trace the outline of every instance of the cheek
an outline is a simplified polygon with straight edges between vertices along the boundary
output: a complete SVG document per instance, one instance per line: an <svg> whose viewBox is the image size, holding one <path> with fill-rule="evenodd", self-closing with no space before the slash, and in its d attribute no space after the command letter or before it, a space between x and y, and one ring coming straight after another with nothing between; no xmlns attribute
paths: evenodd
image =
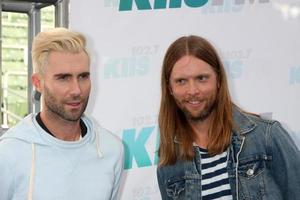
<svg viewBox="0 0 300 200"><path fill-rule="evenodd" d="M180 99L184 98L186 92L182 88L172 87L171 90L171 92L175 99Z"/></svg>
<svg viewBox="0 0 300 200"><path fill-rule="evenodd" d="M178 92L173 92L173 97L176 102L182 104L180 103L184 103L182 102L188 97L186 95L182 93L177 91Z"/></svg>
<svg viewBox="0 0 300 200"><path fill-rule="evenodd" d="M87 97L90 93L91 89L91 83L89 82L87 83L83 86L83 92Z"/></svg>

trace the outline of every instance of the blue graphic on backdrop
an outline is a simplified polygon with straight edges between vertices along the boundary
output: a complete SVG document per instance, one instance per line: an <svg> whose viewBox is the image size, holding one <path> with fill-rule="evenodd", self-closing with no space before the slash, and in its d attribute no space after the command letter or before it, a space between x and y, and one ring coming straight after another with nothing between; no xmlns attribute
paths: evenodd
<svg viewBox="0 0 300 200"><path fill-rule="evenodd" d="M293 67L290 69L290 73L289 84L293 85L296 84L300 84L300 67Z"/></svg>
<svg viewBox="0 0 300 200"><path fill-rule="evenodd" d="M155 44L153 45L148 45L134 46L130 49L131 53L132 54L128 57L112 58L105 58L103 64L104 62L104 74L103 72L104 79L114 79L123 78L138 77L147 75L150 71L151 60L152 61L153 60L153 56L157 54L160 46Z"/></svg>
<svg viewBox="0 0 300 200"><path fill-rule="evenodd" d="M133 77L144 76L148 74L150 67L150 57L148 56L131 56L133 57L123 58L109 58L105 59L104 64L104 79L109 79L124 78Z"/></svg>
<svg viewBox="0 0 300 200"><path fill-rule="evenodd" d="M152 7L149 0L124 0L120 0L119 11L128 11L132 10L133 5L133 1L134 1L136 6L138 10L144 10L159 9L174 8L180 8L182 5L182 0L168 0L169 4L167 6L167 0L154 0L154 4ZM200 7L204 5L209 1L207 0L184 0L184 2L187 6L192 7Z"/></svg>
<svg viewBox="0 0 300 200"><path fill-rule="evenodd" d="M139 168L142 167L150 166L155 165L158 163L158 159L157 152L154 153L154 158L151 159L151 157L147 151L146 148L146 144L149 138L152 134L156 134L156 149L158 148L159 138L159 133L158 135L156 126L148 126L140 129L139 130L135 128L123 130L122 135L122 139L124 143L125 149L125 160L124 169L131 169L132 167L133 161L134 159L136 163Z"/></svg>
<svg viewBox="0 0 300 200"><path fill-rule="evenodd" d="M228 78L235 79L241 78L245 69L245 64L250 57L252 52L252 49L240 49L236 50L233 50L224 52L223 54L225 59L223 62L224 62L224 66L226 70L228 77Z"/></svg>
<svg viewBox="0 0 300 200"><path fill-rule="evenodd" d="M232 79L236 79L241 77L243 72L244 64L242 60L226 60L225 59L224 64L228 77Z"/></svg>
<svg viewBox="0 0 300 200"><path fill-rule="evenodd" d="M153 4L152 1L148 0L120 0L119 7L119 11L130 11L133 9L133 5L134 3L138 11L139 10L147 10L158 9L177 8L181 8L184 3L187 7L195 8L207 6L209 1L210 8L204 12L212 13L213 12L237 12L241 10L241 5L259 3L268 3L271 1L269 0L209 0L211 1L205 0L168 0L170 1L164 0L154 0ZM216 6L216 8L213 7ZM104 0L107 1L109 0ZM116 0L111 0L114 1ZM153 5L150 4L152 3Z"/></svg>

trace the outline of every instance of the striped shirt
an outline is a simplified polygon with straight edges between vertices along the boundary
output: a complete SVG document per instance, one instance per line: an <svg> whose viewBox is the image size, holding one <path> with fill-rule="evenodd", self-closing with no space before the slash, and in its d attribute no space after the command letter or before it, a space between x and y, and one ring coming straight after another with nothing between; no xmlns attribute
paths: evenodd
<svg viewBox="0 0 300 200"><path fill-rule="evenodd" d="M209 155L207 150L200 148L201 159L201 163L202 185L202 199L205 200L219 199L220 200L232 200L231 190L229 182L227 167L227 151L226 151L221 154L215 155L216 156L211 156Z"/></svg>

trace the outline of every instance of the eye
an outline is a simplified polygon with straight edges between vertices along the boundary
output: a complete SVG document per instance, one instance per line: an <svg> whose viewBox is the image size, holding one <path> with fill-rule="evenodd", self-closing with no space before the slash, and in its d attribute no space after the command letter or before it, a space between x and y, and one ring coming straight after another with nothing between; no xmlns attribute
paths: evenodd
<svg viewBox="0 0 300 200"><path fill-rule="evenodd" d="M175 81L176 84L181 85L185 84L186 82L186 80L181 78L177 79Z"/></svg>
<svg viewBox="0 0 300 200"><path fill-rule="evenodd" d="M209 75L199 75L198 77L197 75L197 80L202 81L206 81L209 77Z"/></svg>
<svg viewBox="0 0 300 200"><path fill-rule="evenodd" d="M82 80L89 79L90 75L89 73L84 73L79 75L79 79L84 79Z"/></svg>
<svg viewBox="0 0 300 200"><path fill-rule="evenodd" d="M58 74L57 79L61 81L66 81L70 79L70 75L66 74L60 74L62 75L59 75Z"/></svg>

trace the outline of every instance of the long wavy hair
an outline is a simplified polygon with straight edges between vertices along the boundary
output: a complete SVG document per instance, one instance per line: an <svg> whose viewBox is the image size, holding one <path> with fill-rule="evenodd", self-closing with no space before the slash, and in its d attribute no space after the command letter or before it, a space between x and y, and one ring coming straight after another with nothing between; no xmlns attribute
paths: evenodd
<svg viewBox="0 0 300 200"><path fill-rule="evenodd" d="M209 64L212 67L216 74L219 87L217 93L216 104L212 113L214 116L209 131L209 136L208 151L211 155L215 155L224 152L229 145L231 140L231 132L233 127L232 108L232 103L228 87L226 75L224 67L214 47L204 38L192 35L181 37L171 44L167 51L163 62L161 78L161 100L158 120L160 132L160 144L158 152L159 156L159 166L171 165L175 163L179 160L191 160L194 158L193 143L193 131L184 114L177 105L173 97L170 92L170 85L169 81L172 70L176 62L185 55L193 56L202 60Z"/></svg>

